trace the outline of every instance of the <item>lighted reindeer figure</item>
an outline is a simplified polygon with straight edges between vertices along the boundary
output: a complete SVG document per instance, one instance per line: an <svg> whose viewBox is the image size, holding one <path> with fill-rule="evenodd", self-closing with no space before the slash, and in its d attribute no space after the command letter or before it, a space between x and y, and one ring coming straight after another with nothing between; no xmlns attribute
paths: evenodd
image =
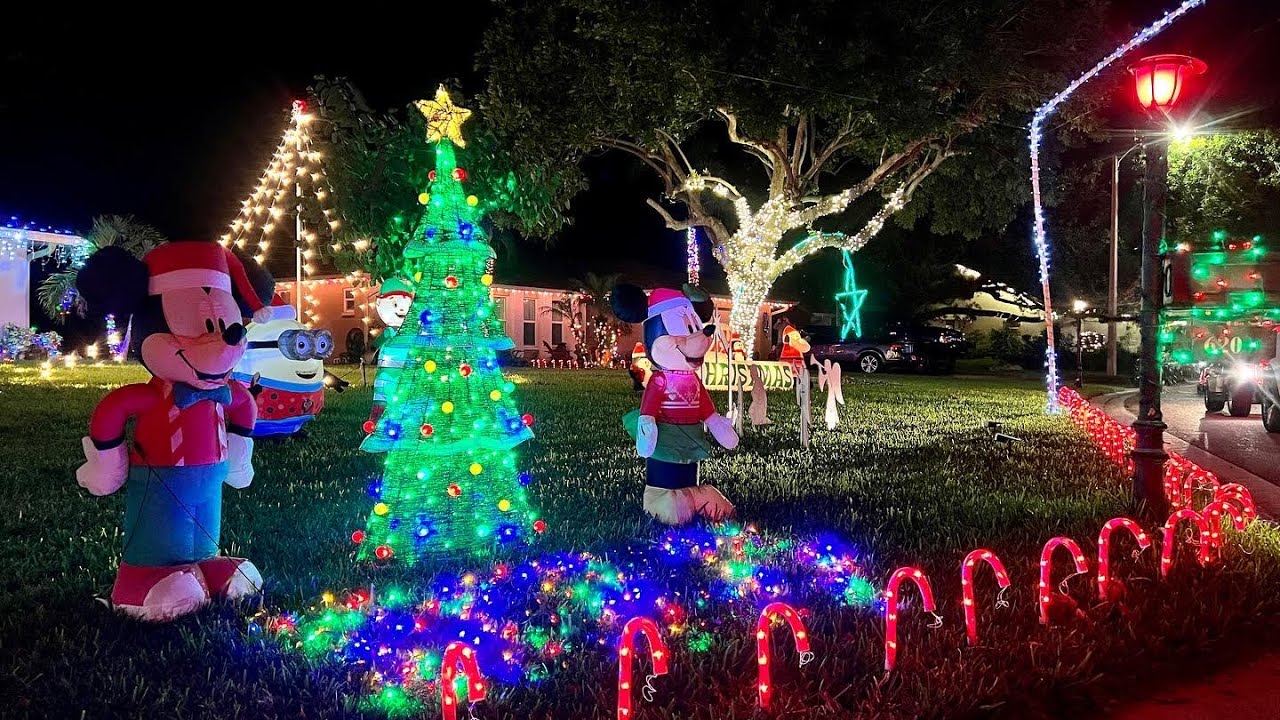
<svg viewBox="0 0 1280 720"><path fill-rule="evenodd" d="M1176 531L1183 520L1191 521L1199 533L1199 541L1197 558L1201 566L1207 565L1211 558L1212 549L1211 545L1212 541L1208 521L1199 513L1188 508L1184 508L1171 514L1163 529L1163 535L1161 551L1161 576L1166 578L1174 562L1177 542Z"/></svg>
<svg viewBox="0 0 1280 720"><path fill-rule="evenodd" d="M486 686L480 671L474 650L463 642L453 641L446 647L443 655L440 686L441 690L443 720L456 720L457 701L455 683L459 670L467 677L468 699L474 703L484 699L486 694Z"/></svg>
<svg viewBox="0 0 1280 720"><path fill-rule="evenodd" d="M1049 625L1051 618L1061 620L1068 614L1078 616L1082 615L1075 600L1068 595L1063 587L1057 593L1051 592L1052 560L1055 550L1060 547L1065 548L1071 555L1077 575L1090 572L1087 560L1076 542L1069 537L1059 536L1048 540L1042 549L1038 589L1038 602L1041 625Z"/></svg>
<svg viewBox="0 0 1280 720"><path fill-rule="evenodd" d="M1110 568L1111 535L1117 529L1123 528L1132 534L1139 547L1139 552L1147 550L1151 545L1151 540L1138 523L1131 519L1123 517L1117 517L1106 522L1101 528L1098 539L1098 568L1097 583L1099 600L1106 602L1116 602L1123 598L1125 590L1123 583L1111 577Z"/></svg>
<svg viewBox="0 0 1280 720"><path fill-rule="evenodd" d="M899 588L904 581L910 580L915 583L922 597L924 610L934 615L935 619L934 628L941 624L941 617L937 615L931 584L922 571L913 567L901 567L893 573L884 592L886 605L885 648L885 673L892 672L895 666L898 648L897 637L898 618Z"/></svg>
<svg viewBox="0 0 1280 720"><path fill-rule="evenodd" d="M962 603L969 646L976 646L979 641L977 626L977 613L975 603L975 589L973 577L978 562L986 562L994 572L1000 591L997 601L997 607L1008 606L1002 596L1011 583L1004 565L997 555L988 549L980 548L969 553L962 562L961 569Z"/></svg>
<svg viewBox="0 0 1280 720"><path fill-rule="evenodd" d="M617 720L629 720L633 717L632 698L632 677L634 662L636 635L643 635L648 641L653 669L653 674L647 678L643 696L646 701L652 700L653 688L649 683L658 676L667 674L669 651L661 636L657 625L651 619L635 616L624 625L619 655Z"/></svg>
<svg viewBox="0 0 1280 720"><path fill-rule="evenodd" d="M758 678L758 688L759 707L768 709L773 691L770 672L771 658L770 641L773 620L780 618L788 624L792 632L801 667L812 661L813 657L806 628L798 612L787 603L775 602L766 606L758 618L755 635L757 646Z"/></svg>

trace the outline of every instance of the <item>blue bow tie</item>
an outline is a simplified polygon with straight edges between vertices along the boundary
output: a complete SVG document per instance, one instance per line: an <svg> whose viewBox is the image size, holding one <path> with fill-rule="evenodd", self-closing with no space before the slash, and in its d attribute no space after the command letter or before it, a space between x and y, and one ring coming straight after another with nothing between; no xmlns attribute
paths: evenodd
<svg viewBox="0 0 1280 720"><path fill-rule="evenodd" d="M197 402L203 400L209 400L220 403L228 407L231 403L231 393L227 385L223 385L217 388L205 390L195 388L183 383L174 383L173 394L175 405L180 409L185 409Z"/></svg>

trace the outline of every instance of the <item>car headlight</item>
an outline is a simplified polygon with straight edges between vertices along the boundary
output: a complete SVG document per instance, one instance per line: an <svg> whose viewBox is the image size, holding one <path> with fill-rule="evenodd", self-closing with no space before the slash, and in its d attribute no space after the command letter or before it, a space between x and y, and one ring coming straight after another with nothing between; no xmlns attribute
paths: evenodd
<svg viewBox="0 0 1280 720"><path fill-rule="evenodd" d="M1234 376L1241 380L1247 381L1252 380L1256 380L1259 374L1258 369L1251 365L1236 366L1232 371Z"/></svg>

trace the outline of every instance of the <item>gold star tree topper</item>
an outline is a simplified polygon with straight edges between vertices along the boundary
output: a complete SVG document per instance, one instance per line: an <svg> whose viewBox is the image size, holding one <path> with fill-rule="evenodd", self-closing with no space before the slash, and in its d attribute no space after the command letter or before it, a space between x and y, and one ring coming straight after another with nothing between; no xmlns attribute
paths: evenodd
<svg viewBox="0 0 1280 720"><path fill-rule="evenodd" d="M472 111L460 107L454 104L442 84L438 89L433 100L419 100L414 103L427 120L427 140L435 143L446 137L459 147L466 147L461 131L461 126L471 115Z"/></svg>

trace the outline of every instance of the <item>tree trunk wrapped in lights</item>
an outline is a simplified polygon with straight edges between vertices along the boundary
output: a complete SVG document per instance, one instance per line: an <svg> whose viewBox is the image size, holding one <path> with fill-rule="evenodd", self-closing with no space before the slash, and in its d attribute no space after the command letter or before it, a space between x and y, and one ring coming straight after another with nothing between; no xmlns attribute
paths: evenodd
<svg viewBox="0 0 1280 720"><path fill-rule="evenodd" d="M487 265L494 254L479 223L488 205L466 191L467 171L456 164L455 147L464 145L459 128L469 112L455 107L441 88L435 100L418 103L428 121L428 139L436 144L436 165L429 190L419 197L426 207L422 233L405 248L406 273L414 280L417 291L402 329L388 345L407 359L386 409L363 447L371 452L387 451L384 475L372 490L376 500L365 531L352 537L361 543L360 557L413 562L428 556L486 550L497 544L522 540L545 527L527 501L528 475L518 470L514 448L531 437L532 415L522 415L511 397L515 386L503 377L496 354L513 346L494 318Z"/></svg>

